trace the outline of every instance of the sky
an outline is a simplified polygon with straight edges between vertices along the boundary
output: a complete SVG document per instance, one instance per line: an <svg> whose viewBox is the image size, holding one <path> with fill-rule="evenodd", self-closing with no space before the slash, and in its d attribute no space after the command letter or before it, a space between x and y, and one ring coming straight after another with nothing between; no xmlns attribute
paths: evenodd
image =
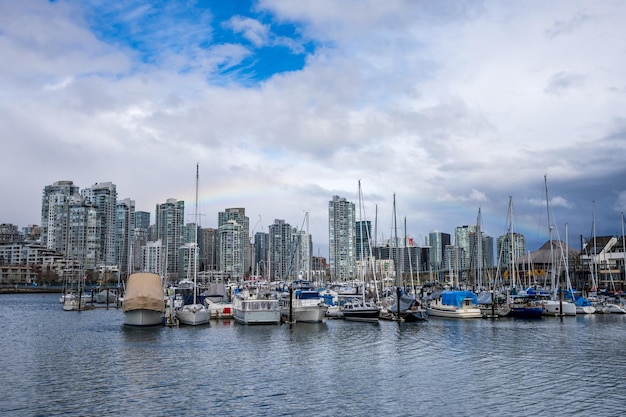
<svg viewBox="0 0 626 417"><path fill-rule="evenodd" d="M421 244L432 230L453 234L456 226L479 224L494 239L510 230L524 234L530 251L538 249L552 235L579 249L581 238L622 234L622 212L626 210L626 28L626 2L608 0L432 1L326 0L86 1L0 0L0 134L2 141L0 222L22 226L41 223L41 194L46 185L69 179L82 189L107 180L117 185L118 198L135 200L137 210L152 212L169 198L184 200L190 222L195 211L196 164L199 164L198 211L202 227L217 227L218 212L231 207L245 207L252 236L279 219L312 234L316 255L328 256L328 202L336 195L356 203L357 219L375 222L377 242L405 232Z"/></svg>

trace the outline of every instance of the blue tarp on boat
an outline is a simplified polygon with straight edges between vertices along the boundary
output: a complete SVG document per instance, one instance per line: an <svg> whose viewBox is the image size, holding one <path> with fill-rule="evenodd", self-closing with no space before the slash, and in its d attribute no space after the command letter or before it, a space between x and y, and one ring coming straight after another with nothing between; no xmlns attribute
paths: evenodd
<svg viewBox="0 0 626 417"><path fill-rule="evenodd" d="M447 305L451 305L461 307L463 302L466 298L470 298L473 300L474 304L478 304L477 296L473 292L469 291L444 291L441 296L442 298L442 304Z"/></svg>

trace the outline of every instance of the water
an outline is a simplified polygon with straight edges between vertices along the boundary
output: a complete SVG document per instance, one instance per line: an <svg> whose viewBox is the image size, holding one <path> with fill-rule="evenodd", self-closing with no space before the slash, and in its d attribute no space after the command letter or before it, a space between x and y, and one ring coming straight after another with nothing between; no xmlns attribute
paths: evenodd
<svg viewBox="0 0 626 417"><path fill-rule="evenodd" d="M231 321L211 322L210 326L142 329L124 327L122 312L118 309L64 312L56 294L40 295L0 295L0 315L2 330L0 341L0 416L159 416L182 415L259 416L355 416L519 415L530 416L561 415L622 415L626 385L626 316L617 315L596 315L526 321L513 319L459 321L433 318L422 323L360 323L330 320L323 323L274 326L241 326Z"/></svg>

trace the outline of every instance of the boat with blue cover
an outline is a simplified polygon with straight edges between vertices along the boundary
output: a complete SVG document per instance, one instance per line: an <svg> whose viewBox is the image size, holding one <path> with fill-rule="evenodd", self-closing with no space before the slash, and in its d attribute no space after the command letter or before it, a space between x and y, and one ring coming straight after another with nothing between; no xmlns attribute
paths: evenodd
<svg viewBox="0 0 626 417"><path fill-rule="evenodd" d="M473 292L465 290L448 290L443 292L432 298L427 308L428 316L433 317L456 318L460 319L475 318L481 318L482 316L478 303L477 296Z"/></svg>

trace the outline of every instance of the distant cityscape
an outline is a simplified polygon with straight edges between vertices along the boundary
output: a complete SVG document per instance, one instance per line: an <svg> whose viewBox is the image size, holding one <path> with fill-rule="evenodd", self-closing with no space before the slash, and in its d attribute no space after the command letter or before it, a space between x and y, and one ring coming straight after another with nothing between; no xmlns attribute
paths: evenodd
<svg viewBox="0 0 626 417"><path fill-rule="evenodd" d="M369 220L357 221L355 203L335 195L328 203L329 259L313 255L313 237L305 230L301 230L277 218L265 232L250 233L250 222L244 208L226 208L217 214L217 228L205 228L185 221L185 202L173 198L156 205L153 224L149 212L135 210L135 201L129 198L118 200L116 185L110 182L97 183L82 190L71 181L58 181L43 188L40 225L20 226L6 223L0 224L0 285L28 284L33 285L57 285L83 277L89 283L109 284L123 281L130 273L141 271L157 273L164 278L164 284L187 279L195 272L201 282L221 280L235 282L258 278L282 281L304 278L317 282L340 281L347 282L372 276L392 281L400 278L405 285L410 280L458 285L487 286L497 273L507 279L519 278L531 284L558 266L557 276L571 272L573 278L587 285L613 282L624 283L624 238L600 238L592 249L587 244L581 253L560 242L552 242L552 258L546 260L546 249L551 249L549 242L533 254L526 253L526 237L512 230L498 237L494 252L494 239L483 232L479 224L456 226L453 235L432 230L421 246L411 236L397 235L378 243L376 225ZM594 276L592 264L597 264L599 272Z"/></svg>

